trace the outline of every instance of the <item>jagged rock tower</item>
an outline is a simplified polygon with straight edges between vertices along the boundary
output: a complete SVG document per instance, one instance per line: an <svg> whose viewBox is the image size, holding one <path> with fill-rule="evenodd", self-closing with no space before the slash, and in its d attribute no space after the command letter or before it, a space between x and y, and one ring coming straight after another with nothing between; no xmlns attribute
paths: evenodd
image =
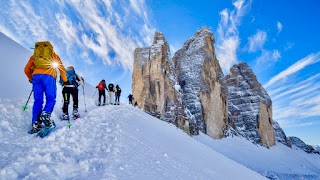
<svg viewBox="0 0 320 180"><path fill-rule="evenodd" d="M150 114L163 120L174 124L188 131L188 122L185 117L180 93L175 89L179 86L176 83L174 65L170 57L170 51L169 46L162 33L156 31L154 38L153 44L149 47L135 49L134 56L134 64L132 80L132 89L135 100L138 103L138 107L143 109Z"/></svg>
<svg viewBox="0 0 320 180"><path fill-rule="evenodd" d="M223 73L216 57L214 46L215 41L212 33L208 28L204 27L197 31L193 37L186 41L181 49L175 53L173 60L175 64L178 82L181 87L183 96L182 100L190 122L190 129L203 132L214 138L222 138L226 129L228 116L227 95L227 88Z"/></svg>
<svg viewBox="0 0 320 180"><path fill-rule="evenodd" d="M275 132L272 125L272 102L269 96L265 90L258 81L255 75L249 65L245 63L241 63L233 66L230 70L230 75L226 75L226 79L228 86L228 105L231 116L229 117L230 123L235 125L236 129L239 134L256 143L259 143L267 147L275 146Z"/></svg>
<svg viewBox="0 0 320 180"><path fill-rule="evenodd" d="M134 99L138 102L138 106L147 112L163 120L173 123L191 133L196 134L201 131L214 138L222 138L226 129L228 116L227 95L227 88L221 68L215 55L213 34L208 28L204 27L197 31L194 37L185 42L183 48L178 51L171 61L169 47L163 35L159 32L155 33L154 41L151 47L141 48L137 48L134 53L133 85L132 86Z"/></svg>

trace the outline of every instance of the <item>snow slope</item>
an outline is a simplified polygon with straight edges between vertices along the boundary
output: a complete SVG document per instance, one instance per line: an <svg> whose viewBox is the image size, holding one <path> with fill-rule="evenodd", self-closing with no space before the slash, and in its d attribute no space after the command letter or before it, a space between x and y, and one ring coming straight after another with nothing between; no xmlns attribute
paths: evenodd
<svg viewBox="0 0 320 180"><path fill-rule="evenodd" d="M198 135L194 138L216 151L237 162L244 165L250 169L254 170L262 175L272 179L320 179L320 156L316 154L308 154L299 148L294 146L292 149L280 143L277 144L268 149L259 145L252 144L252 143L244 138L236 137L231 138L231 137L218 140L214 140L203 134Z"/></svg>
<svg viewBox="0 0 320 180"><path fill-rule="evenodd" d="M52 117L56 119L57 129L50 136L42 139L26 133L30 126L31 110L21 111L22 100L0 99L0 171L1 179L120 179L236 179L264 179L260 175L229 159L198 142L174 126L150 116L138 109L128 105L95 107L92 97L86 99L89 103L87 114L81 109L82 118L72 122L71 128L67 128L67 122L57 120L61 109L56 107Z"/></svg>
<svg viewBox="0 0 320 180"><path fill-rule="evenodd" d="M1 74L0 82L1 86L0 91L0 97L14 97L22 93L26 93L26 94L30 93L31 89L28 85L29 84L28 79L24 74L24 68L32 53L31 51L26 49L6 36L0 32L0 57L1 69L0 76Z"/></svg>

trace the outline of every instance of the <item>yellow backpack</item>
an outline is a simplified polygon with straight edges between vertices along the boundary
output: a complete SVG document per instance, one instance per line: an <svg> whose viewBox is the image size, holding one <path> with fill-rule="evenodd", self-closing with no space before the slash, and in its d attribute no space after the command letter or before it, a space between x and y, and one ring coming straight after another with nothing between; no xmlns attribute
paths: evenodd
<svg viewBox="0 0 320 180"><path fill-rule="evenodd" d="M34 63L35 68L40 69L48 69L52 67L52 57L53 47L50 42L46 41L44 42L36 42L35 44L34 53L33 57L34 57L33 63Z"/></svg>

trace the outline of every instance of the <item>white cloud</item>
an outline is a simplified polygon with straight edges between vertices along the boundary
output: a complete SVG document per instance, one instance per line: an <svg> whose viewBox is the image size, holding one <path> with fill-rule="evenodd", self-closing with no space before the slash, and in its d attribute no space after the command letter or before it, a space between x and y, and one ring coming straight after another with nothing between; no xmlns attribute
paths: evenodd
<svg viewBox="0 0 320 180"><path fill-rule="evenodd" d="M282 23L278 22L277 23L278 34L282 31L283 27Z"/></svg>
<svg viewBox="0 0 320 180"><path fill-rule="evenodd" d="M310 54L310 55L300 60L275 76L270 79L267 83L263 85L265 89L271 86L275 83L279 81L284 80L290 76L291 75L296 73L301 70L307 66L311 65L320 61L320 52L319 52L315 54Z"/></svg>
<svg viewBox="0 0 320 180"><path fill-rule="evenodd" d="M267 33L264 31L258 30L256 34L252 36L251 35L248 39L248 52L253 53L251 52L256 52L258 50L262 49L267 39Z"/></svg>
<svg viewBox="0 0 320 180"><path fill-rule="evenodd" d="M287 42L284 48L285 51L291 49L294 45L294 43L288 42Z"/></svg>
<svg viewBox="0 0 320 180"><path fill-rule="evenodd" d="M51 41L59 55L70 61L81 58L81 52L88 51L93 51L89 54L96 57L89 57L82 61L89 63L96 62L91 59L98 57L101 61L107 65L112 66L116 65L131 70L133 63L133 50L137 47L151 44L153 35L155 29L149 22L147 8L144 0L127 0L114 3L114 1L106 0L87 1L69 0L50 1L40 4L33 4L27 1L11 0L6 3L6 10L0 12L0 16L5 17L4 21L0 21L0 30L16 40L23 45L28 47L33 46L33 42L47 40Z"/></svg>
<svg viewBox="0 0 320 180"><path fill-rule="evenodd" d="M237 52L240 44L240 40L239 36L238 27L240 25L243 15L249 11L252 1L250 0L246 2L243 0L237 0L233 1L234 9L231 11L225 9L220 12L220 21L218 25L217 34L216 50L217 54L217 58L219 61L221 67L224 72L228 72L232 65L238 62L237 56Z"/></svg>
<svg viewBox="0 0 320 180"><path fill-rule="evenodd" d="M284 127L292 127L296 126L309 125L316 121L312 121L312 118L320 117L320 73L316 74L312 74L307 76L309 78L301 80L301 81L294 77L294 72L286 76L287 81L279 80L270 86L271 91L269 91L270 96L273 101L273 111L274 119L282 121L286 124ZM310 65L317 66L319 65L314 63L320 60L314 60L308 63ZM298 68L299 71L303 69Z"/></svg>
<svg viewBox="0 0 320 180"><path fill-rule="evenodd" d="M75 42L79 47L81 44L81 43L78 38L77 34L78 34L77 28L73 25L73 23L69 18L62 14L58 13L59 14L56 14L57 23L58 23L60 30L61 33L58 33L57 35L68 47L69 49Z"/></svg>
<svg viewBox="0 0 320 180"><path fill-rule="evenodd" d="M266 50L262 50L262 52L261 57L260 55L257 59L257 64L259 64L269 62L275 62L279 59L281 58L281 54L279 50L276 49L272 51Z"/></svg>

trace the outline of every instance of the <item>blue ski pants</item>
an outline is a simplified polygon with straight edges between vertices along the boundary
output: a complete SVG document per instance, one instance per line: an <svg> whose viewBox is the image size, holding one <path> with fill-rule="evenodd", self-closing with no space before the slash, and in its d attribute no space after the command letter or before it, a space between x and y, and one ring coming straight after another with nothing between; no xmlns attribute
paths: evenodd
<svg viewBox="0 0 320 180"><path fill-rule="evenodd" d="M42 111L43 111L50 114L53 110L54 106L56 102L56 90L57 92L56 85L56 80L53 76L45 74L36 74L32 76L32 80L34 96L34 103L33 108L32 123L35 123L40 115ZM46 98L46 103L43 109L44 98L44 94Z"/></svg>

